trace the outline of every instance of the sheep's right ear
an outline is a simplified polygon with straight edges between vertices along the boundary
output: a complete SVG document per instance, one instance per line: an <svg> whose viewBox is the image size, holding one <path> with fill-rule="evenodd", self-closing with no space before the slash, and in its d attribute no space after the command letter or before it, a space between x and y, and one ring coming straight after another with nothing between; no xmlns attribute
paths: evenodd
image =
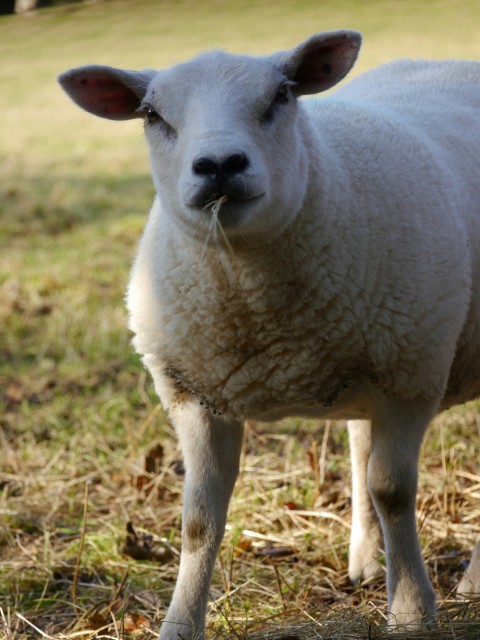
<svg viewBox="0 0 480 640"><path fill-rule="evenodd" d="M88 112L100 117L116 120L124 120L144 116L137 112L149 84L156 72L149 70L139 72L123 70L105 66L92 65L72 69L61 74L58 78L59 83L74 102Z"/></svg>

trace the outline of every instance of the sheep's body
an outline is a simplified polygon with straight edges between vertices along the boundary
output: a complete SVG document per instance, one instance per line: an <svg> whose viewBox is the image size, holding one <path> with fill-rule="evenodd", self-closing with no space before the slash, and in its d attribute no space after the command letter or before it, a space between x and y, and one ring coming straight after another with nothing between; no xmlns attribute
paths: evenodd
<svg viewBox="0 0 480 640"><path fill-rule="evenodd" d="M389 64L350 83L331 97L303 103L303 140L309 156L308 190L300 213L274 242L238 249L232 254L186 240L156 202L138 254L129 289L129 307L136 346L150 368L170 372L175 382L215 409L238 418L270 419L295 414L352 418L367 414L362 398L371 381L387 393L409 399L442 397L462 331L464 338L444 404L466 401L480 394L480 313L475 298L470 311L470 297L480 284L480 184L476 157L480 146L480 66L475 63L398 63Z"/></svg>
<svg viewBox="0 0 480 640"><path fill-rule="evenodd" d="M397 62L363 75L326 99L298 104L294 96L330 88L346 74L356 58L361 38L351 31L317 35L293 50L259 60L214 52L164 72L130 72L98 66L69 71L59 80L71 96L87 111L116 120L145 114L154 180L158 194L141 242L127 294L135 345L153 375L156 389L176 428L185 459L186 477L179 578L161 635L162 640L199 638L203 632L210 579L238 469L244 419L270 420L294 414L349 419L353 472L353 519L349 571L353 580L374 575L382 537L386 552L389 607L393 623L413 627L433 619L436 601L422 560L415 526L415 501L418 454L425 428L439 409L480 395L480 171L476 160L480 143L480 65L464 62ZM471 591L480 590L480 571L470 569L465 583Z"/></svg>

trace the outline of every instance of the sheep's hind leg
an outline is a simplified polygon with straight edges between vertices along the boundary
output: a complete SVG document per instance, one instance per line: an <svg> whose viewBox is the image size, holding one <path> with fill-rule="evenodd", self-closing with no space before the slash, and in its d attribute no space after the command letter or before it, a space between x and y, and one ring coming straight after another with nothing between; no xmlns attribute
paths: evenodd
<svg viewBox="0 0 480 640"><path fill-rule="evenodd" d="M462 579L457 588L457 595L467 598L475 598L480 596L480 540L476 545L473 551L470 562Z"/></svg>
<svg viewBox="0 0 480 640"><path fill-rule="evenodd" d="M217 552L224 533L228 505L238 472L243 430L242 424L216 416L193 400L175 407L172 411L172 419L178 435L183 453L186 472L182 524L182 546L179 572L176 585L170 606L160 632L160 640L199 640L204 637L205 620L210 583Z"/></svg>
<svg viewBox="0 0 480 640"><path fill-rule="evenodd" d="M432 622L435 616L435 595L423 562L416 527L415 514L419 450L424 433L437 408L437 402L406 401L383 397L376 397L372 414L372 436L371 453L368 465L368 486L382 525L385 545L387 569L387 587L390 621L390 625L413 629Z"/></svg>
<svg viewBox="0 0 480 640"><path fill-rule="evenodd" d="M380 523L367 487L367 469L371 446L371 425L369 421L360 420L348 421L348 427L352 474L352 527L350 539L349 562L348 568L350 580L355 584L365 580L370 580L383 573L383 567L378 561L383 543Z"/></svg>

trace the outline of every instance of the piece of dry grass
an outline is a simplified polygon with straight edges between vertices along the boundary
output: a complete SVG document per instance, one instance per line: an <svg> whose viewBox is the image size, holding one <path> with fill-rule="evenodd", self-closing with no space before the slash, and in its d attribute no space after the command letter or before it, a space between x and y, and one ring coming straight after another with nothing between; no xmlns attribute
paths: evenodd
<svg viewBox="0 0 480 640"><path fill-rule="evenodd" d="M223 250L220 254L220 261L226 272L227 276L231 276L231 268L229 262L224 260L223 251L227 252L228 256L233 256L234 250L219 218L219 214L222 206L228 202L229 198L226 194L221 196L215 196L205 204L204 211L209 211L211 218L202 253L202 258L204 257L207 247L211 244L217 248Z"/></svg>

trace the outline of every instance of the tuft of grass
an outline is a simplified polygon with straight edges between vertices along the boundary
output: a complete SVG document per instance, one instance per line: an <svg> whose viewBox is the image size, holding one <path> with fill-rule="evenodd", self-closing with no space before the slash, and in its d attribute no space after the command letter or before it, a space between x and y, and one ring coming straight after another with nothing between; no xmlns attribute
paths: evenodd
<svg viewBox="0 0 480 640"><path fill-rule="evenodd" d="M175 437L153 393L151 383L130 346L123 301L128 272L153 194L140 124L97 121L74 107L58 88L54 78L66 68L92 62L130 68L160 67L189 58L200 50L214 46L242 52L263 53L293 46L314 31L346 27L364 32L364 47L355 73L397 56L478 58L480 9L476 0L384 1L358 3L351 0L196 2L192 0L113 0L45 9L32 15L0 17L1 86L0 153L0 416L0 637L10 640L33 638L151 638L166 612L177 573L181 511L182 467ZM273 426L248 425L241 472L232 502L228 526L210 592L209 634L221 638L386 638L384 582L353 588L347 580L347 549L351 514L347 441L343 425L317 423L296 419ZM435 636L424 633L421 638L479 638L480 604L455 601L454 589L480 531L478 437L478 403L443 414L432 427L424 445L417 512L424 553L439 596L440 624Z"/></svg>

